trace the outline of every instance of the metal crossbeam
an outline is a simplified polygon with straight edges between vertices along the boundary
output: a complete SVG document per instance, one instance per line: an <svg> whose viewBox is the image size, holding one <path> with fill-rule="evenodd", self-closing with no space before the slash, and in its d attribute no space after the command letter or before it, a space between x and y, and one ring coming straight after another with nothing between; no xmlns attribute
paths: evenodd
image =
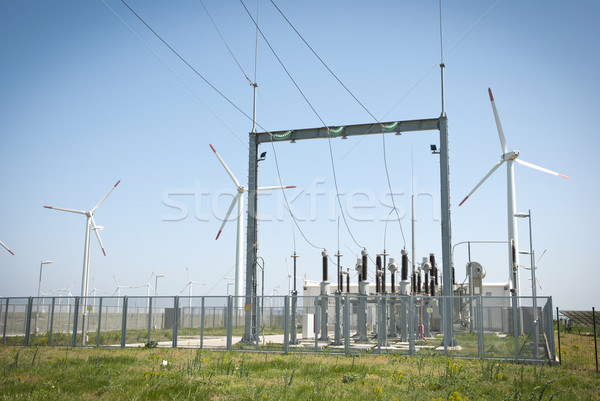
<svg viewBox="0 0 600 401"><path fill-rule="evenodd" d="M311 139L321 138L342 137L388 133L396 133L431 130L439 130L440 118L429 119L401 121L395 121L379 123L362 124L343 126L311 128L281 131L267 132L261 132L255 134L257 144L268 142L276 142Z"/></svg>

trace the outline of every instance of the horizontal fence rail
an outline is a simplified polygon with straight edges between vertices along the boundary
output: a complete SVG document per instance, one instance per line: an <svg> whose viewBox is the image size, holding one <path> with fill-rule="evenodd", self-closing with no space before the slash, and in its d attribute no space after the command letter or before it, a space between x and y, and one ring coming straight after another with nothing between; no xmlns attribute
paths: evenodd
<svg viewBox="0 0 600 401"><path fill-rule="evenodd" d="M251 305L239 308L234 296L157 297L89 297L83 302L81 297L0 298L0 330L3 344L24 346L167 347L288 352L324 352L344 354L365 353L411 355L439 353L443 355L474 358L492 358L553 363L557 360L554 341L552 297L536 297L537 313L533 313L533 297L451 296L420 296L333 294L313 297L303 296L275 296L253 297ZM442 333L449 323L453 326L454 341L444 341ZM245 313L251 314L251 339L246 338ZM453 313L450 319L442 313L448 304Z"/></svg>

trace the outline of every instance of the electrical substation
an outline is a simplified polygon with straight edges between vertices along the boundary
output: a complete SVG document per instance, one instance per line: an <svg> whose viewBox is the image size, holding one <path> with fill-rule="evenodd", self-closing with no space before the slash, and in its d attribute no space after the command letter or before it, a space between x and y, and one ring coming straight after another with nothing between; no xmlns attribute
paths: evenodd
<svg viewBox="0 0 600 401"><path fill-rule="evenodd" d="M117 297L97 297L88 293L90 236L93 229L104 252L99 232L92 215L119 183L89 212L45 206L50 209L87 215L81 297L52 298L49 306L39 294L37 298L0 298L0 318L3 344L11 337L23 336L25 346L45 324L49 345L53 345L53 332L70 334L67 345L98 346L187 346L200 348L290 352L292 348L301 352L318 352L324 349L348 355L358 352L416 354L422 349L469 357L487 357L555 363L552 298L536 295L535 261L531 237L531 213L516 213L513 162L561 177L568 177L520 160L518 151L508 151L491 90L489 94L502 148L502 158L464 199L459 206L503 163L507 162L508 206L508 237L506 241L466 241L453 244L451 225L449 132L444 97L444 58L440 1L440 34L441 112L439 116L425 119L378 121L325 64L327 69L373 119L371 123L327 126L296 83L269 43L245 5L246 11L259 32L289 77L323 125L319 127L268 131L256 123L257 84L242 71L254 90L253 113L250 117L200 74L128 6L129 10L180 59L226 100L252 122L248 148L248 184L241 184L214 147L209 146L234 183L237 190L216 237L217 240L233 209L237 207L237 239L235 252L235 278L233 294L214 296L192 296L193 281L188 269L188 296L158 296L156 289L160 275L156 275L154 297L150 293L150 280L146 286L147 297L121 297L117 281ZM328 140L340 214L345 219L338 190L331 141L367 135L380 135L385 143L386 135L393 141L389 148L402 147L402 133L438 131L439 148L431 144L431 152L439 163L440 197L440 236L434 239L436 248L441 240L441 254L429 253L417 255L415 251L414 195L412 199L412 250L402 249L399 255L388 253L384 242L383 251L360 247L353 266L341 266L338 219L338 248L319 248L321 277L304 278L300 293L297 287L299 263L294 237L293 274L288 272L288 279L294 283L287 295L264 296L264 259L260 253L258 212L259 192L263 190L281 190L285 199L285 190L296 187L282 184L278 166L279 186L259 187L259 164L266 154L260 145L281 146L307 140ZM471 245L476 243L500 243L508 249L508 281L499 283L485 282L486 268L471 258ZM531 255L532 297L522 297L519 290L519 254ZM519 217L529 218L529 252L519 250L516 221ZM455 266L454 247L467 244L469 255L462 282L456 280L457 272L462 276L462 266ZM102 333L120 331L120 344L110 343ZM136 333L138 343L127 342L127 331L136 329L143 334ZM258 294L260 266L262 273L262 294ZM394 203L386 161L385 166L391 198ZM247 196L247 213L243 212L245 192ZM290 207L286 205L293 221L299 229ZM390 214L395 210L402 229L395 202ZM244 239L244 216L247 224ZM305 41L316 57L323 61ZM32 319L36 323L32 335ZM243 266L245 251L245 279Z"/></svg>

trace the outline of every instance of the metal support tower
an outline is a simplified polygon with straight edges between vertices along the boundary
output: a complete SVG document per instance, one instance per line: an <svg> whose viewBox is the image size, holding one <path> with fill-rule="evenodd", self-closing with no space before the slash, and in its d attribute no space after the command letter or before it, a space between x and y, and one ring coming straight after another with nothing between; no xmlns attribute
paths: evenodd
<svg viewBox="0 0 600 401"><path fill-rule="evenodd" d="M248 217L247 226L245 320L245 329L243 341L252 342L256 339L252 323L252 306L254 294L252 284L254 280L257 248L257 192L258 168L257 164L258 148L261 143L276 142L286 142L318 138L325 139L333 137L346 137L364 135L434 130L439 130L440 139L441 226L443 281L443 296L452 296L451 271L451 230L450 207L449 168L448 137L448 123L446 113L442 112L441 116L437 118L365 124L349 125L333 129L326 127L271 132L249 133ZM450 346L455 344L452 325L452 302L445 302L443 312L449 322L444 328L444 344Z"/></svg>

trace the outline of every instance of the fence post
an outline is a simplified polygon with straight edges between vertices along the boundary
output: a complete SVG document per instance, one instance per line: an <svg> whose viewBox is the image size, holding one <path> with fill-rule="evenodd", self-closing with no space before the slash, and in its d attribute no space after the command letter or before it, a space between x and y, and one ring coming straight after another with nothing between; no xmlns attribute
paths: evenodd
<svg viewBox="0 0 600 401"><path fill-rule="evenodd" d="M314 331L315 336L314 339L314 348L315 352L318 351L318 340L319 330L320 314L319 301L319 297L317 296L314 301L315 314Z"/></svg>
<svg viewBox="0 0 600 401"><path fill-rule="evenodd" d="M482 304L483 300L481 296L475 298L472 295L471 298L470 303L472 307L473 299L476 301L477 318L475 321L477 324L478 339L479 355L480 358L485 358L485 341L484 334L483 311L483 306ZM473 316L470 317L471 322L470 323L472 329L473 327Z"/></svg>
<svg viewBox="0 0 600 401"><path fill-rule="evenodd" d="M76 347L77 330L78 324L79 305L80 297L75 297L74 302L73 326L72 345L73 348Z"/></svg>
<svg viewBox="0 0 600 401"><path fill-rule="evenodd" d="M50 313L49 332L48 346L52 344L53 320L54 320L55 302L55 297L52 297L52 300Z"/></svg>
<svg viewBox="0 0 600 401"><path fill-rule="evenodd" d="M33 297L29 297L28 300L26 311L25 322L25 346L29 346L30 339L31 323L31 317L33 302ZM38 301L39 303L39 298Z"/></svg>
<svg viewBox="0 0 600 401"><path fill-rule="evenodd" d="M284 354L287 354L289 351L289 337L290 317L289 313L290 305L290 296L286 295L284 299L284 310L285 308L284 315Z"/></svg>
<svg viewBox="0 0 600 401"><path fill-rule="evenodd" d="M334 341L333 345L338 345L336 346L342 345L341 338L341 295L337 290L334 296L335 298L335 318Z"/></svg>
<svg viewBox="0 0 600 401"><path fill-rule="evenodd" d="M204 329L205 309L205 298L206 297L202 296L201 301L201 315L200 336L200 349L203 349L203 333Z"/></svg>
<svg viewBox="0 0 600 401"><path fill-rule="evenodd" d="M381 305L382 299L381 301L381 296L377 295L376 296L376 305L377 327L377 353L380 354L381 352L382 334L382 313L381 309L382 309Z"/></svg>
<svg viewBox="0 0 600 401"><path fill-rule="evenodd" d="M297 320L296 316L297 310L297 291L293 291L292 293L291 312L291 344L298 344L297 337L297 324L296 320Z"/></svg>
<svg viewBox="0 0 600 401"><path fill-rule="evenodd" d="M260 331L262 330L264 335L264 297L259 297L257 294L253 299L253 305L255 305L255 329L256 339L255 337L256 342L255 346L257 352L260 347Z"/></svg>
<svg viewBox="0 0 600 401"><path fill-rule="evenodd" d="M100 345L101 322L102 316L103 297L100 297L99 300L98 313L98 317L96 346L99 347ZM54 307L54 297L53 299L53 309Z"/></svg>
<svg viewBox="0 0 600 401"><path fill-rule="evenodd" d="M350 310L351 308L349 295L345 295L344 300L344 308L343 325L344 347L344 351L346 355L350 355Z"/></svg>
<svg viewBox="0 0 600 401"><path fill-rule="evenodd" d="M598 360L597 343L596 322L595 313L595 309L596 308L592 307L593 324L594 340L595 354L596 370L597 374L599 370L598 364Z"/></svg>
<svg viewBox="0 0 600 401"><path fill-rule="evenodd" d="M517 305L518 299L516 295L512 295L511 299L512 299L513 322L513 333L514 337L515 355L515 360L518 361L519 353L519 343L518 328Z"/></svg>
<svg viewBox="0 0 600 401"><path fill-rule="evenodd" d="M122 316L121 331L121 348L125 348L126 344L126 333L127 321L128 301L128 297L124 295L123 302Z"/></svg>
<svg viewBox="0 0 600 401"><path fill-rule="evenodd" d="M5 312L4 314L3 333L2 344L4 345L6 341L7 321L9 306L9 302L10 298L6 298Z"/></svg>
<svg viewBox="0 0 600 401"><path fill-rule="evenodd" d="M148 312L147 310L148 315L147 336L147 344L149 344L151 340L152 317L153 303L153 301L154 297L149 297L148 302Z"/></svg>
<svg viewBox="0 0 600 401"><path fill-rule="evenodd" d="M174 321L173 327L173 331L172 348L177 348L177 334L179 322L179 296L175 296L174 299L174 312L173 323Z"/></svg>
<svg viewBox="0 0 600 401"><path fill-rule="evenodd" d="M232 316L232 308L233 302L232 297L230 294L227 298L227 317L226 321L227 329L227 335L226 346L229 352L232 348L232 325L233 321Z"/></svg>
<svg viewBox="0 0 600 401"><path fill-rule="evenodd" d="M408 299L408 327L409 355L415 355L415 312L414 297L410 296Z"/></svg>
<svg viewBox="0 0 600 401"><path fill-rule="evenodd" d="M563 363L562 362L561 350L560 331L560 324L559 313L559 309L560 308L556 307L556 312L557 320L556 318L557 323L557 327L558 345L558 356L559 364Z"/></svg>

